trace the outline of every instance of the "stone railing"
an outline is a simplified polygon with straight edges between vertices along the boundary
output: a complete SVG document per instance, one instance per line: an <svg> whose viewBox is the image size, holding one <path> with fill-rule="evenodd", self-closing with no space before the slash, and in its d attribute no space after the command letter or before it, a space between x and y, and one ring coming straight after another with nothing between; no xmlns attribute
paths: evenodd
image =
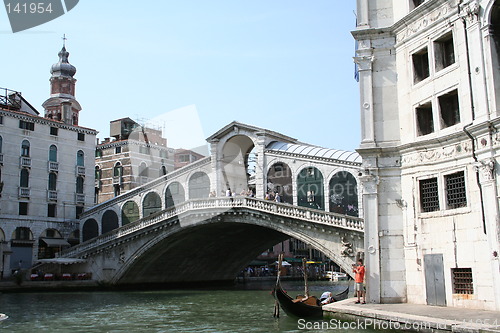
<svg viewBox="0 0 500 333"><path fill-rule="evenodd" d="M80 256L85 252L141 230L154 225L160 225L161 223L186 212L195 213L198 211L212 209L219 211L229 210L233 208L245 208L291 219L300 220L361 232L365 231L363 219L354 217L307 208L242 196L243 197L222 197L202 199L194 199L183 202L172 208L166 209L97 237L59 253L61 257L69 257ZM172 222L166 222L172 224Z"/></svg>

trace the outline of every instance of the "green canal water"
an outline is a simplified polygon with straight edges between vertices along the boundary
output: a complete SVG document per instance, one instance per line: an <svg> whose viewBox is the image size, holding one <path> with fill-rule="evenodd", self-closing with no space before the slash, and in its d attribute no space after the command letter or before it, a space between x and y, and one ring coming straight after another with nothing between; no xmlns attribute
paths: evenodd
<svg viewBox="0 0 500 333"><path fill-rule="evenodd" d="M322 332L328 331L335 332L370 332L366 329L348 328L357 326L326 318L322 321L301 321L287 316L282 311L279 319L273 318L274 300L269 292L273 283L247 283L233 288L213 290L186 290L111 292L7 293L0 295L0 313L8 314L10 318L0 323L0 332L68 332L72 333L111 332L247 332ZM342 289L345 283L318 282L311 285L312 294L318 295L323 291L330 290L336 292ZM284 282L283 284L291 295L303 292L300 282Z"/></svg>

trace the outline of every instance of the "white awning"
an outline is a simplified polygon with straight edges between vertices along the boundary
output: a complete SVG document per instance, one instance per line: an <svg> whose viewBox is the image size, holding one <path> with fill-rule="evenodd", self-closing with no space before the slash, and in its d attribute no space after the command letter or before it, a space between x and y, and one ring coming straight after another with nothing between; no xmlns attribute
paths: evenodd
<svg viewBox="0 0 500 333"><path fill-rule="evenodd" d="M69 247L70 245L67 241L63 239L49 238L41 238L42 241L46 243L48 247Z"/></svg>
<svg viewBox="0 0 500 333"><path fill-rule="evenodd" d="M40 263L57 264L62 264L66 265L73 264L81 263L85 263L86 261L85 259L71 258L52 258L50 259L40 259L36 262Z"/></svg>

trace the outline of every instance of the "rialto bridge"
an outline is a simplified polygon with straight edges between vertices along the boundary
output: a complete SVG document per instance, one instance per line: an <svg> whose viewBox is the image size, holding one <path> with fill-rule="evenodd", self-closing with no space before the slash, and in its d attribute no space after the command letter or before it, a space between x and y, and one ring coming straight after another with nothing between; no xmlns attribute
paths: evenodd
<svg viewBox="0 0 500 333"><path fill-rule="evenodd" d="M361 213L361 192L358 178L361 173L361 159L357 153L311 146L279 133L236 122L232 122L207 139L210 146L209 156L96 206L83 213L80 220L80 232L82 243L60 253L60 257L84 259L78 265L72 265L74 270L91 272L94 279L115 284L155 283L232 280L247 263L273 245L291 237L302 241L325 254L347 272L357 256L364 252L363 221L358 217Z"/></svg>

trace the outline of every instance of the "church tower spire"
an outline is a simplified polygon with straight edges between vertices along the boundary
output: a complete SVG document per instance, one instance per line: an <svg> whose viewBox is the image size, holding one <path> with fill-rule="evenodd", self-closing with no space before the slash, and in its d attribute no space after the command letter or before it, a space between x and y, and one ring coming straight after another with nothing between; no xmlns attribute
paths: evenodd
<svg viewBox="0 0 500 333"><path fill-rule="evenodd" d="M50 71L52 75L50 79L51 94L49 99L44 102L42 106L45 108L45 117L48 118L58 120L70 125L78 125L79 112L81 111L81 107L75 98L75 85L77 80L74 77L76 70L75 66L71 65L68 60L69 54L66 49L65 44L66 37L64 35L63 40L64 40L62 50L58 53L59 61L52 66Z"/></svg>

